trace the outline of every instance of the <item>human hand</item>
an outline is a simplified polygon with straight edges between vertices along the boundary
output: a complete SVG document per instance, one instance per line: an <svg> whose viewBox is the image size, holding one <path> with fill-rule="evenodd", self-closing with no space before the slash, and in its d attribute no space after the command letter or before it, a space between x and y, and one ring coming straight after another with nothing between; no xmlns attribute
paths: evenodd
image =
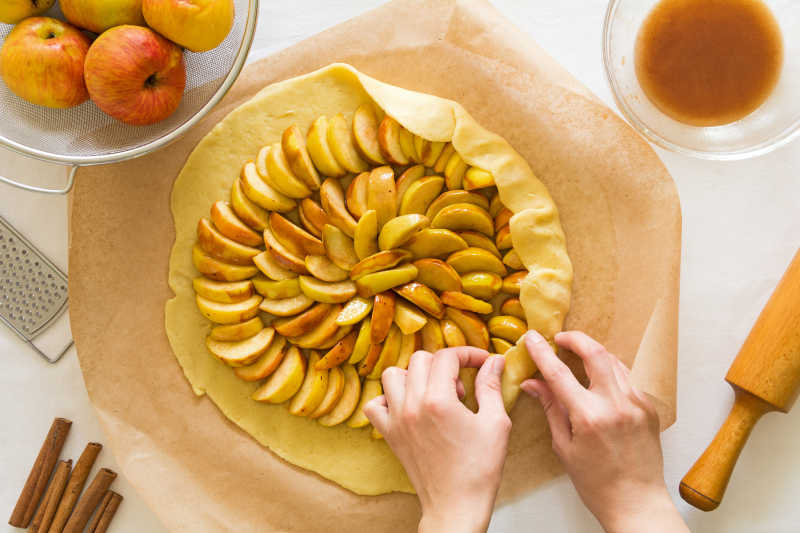
<svg viewBox="0 0 800 533"><path fill-rule="evenodd" d="M649 399L631 384L629 370L600 344L581 332L558 333L555 337L556 344L573 352L581 358L590 381L589 389L582 386L563 362L556 356L548 342L535 331L526 333L525 343L529 353L544 378L527 380L521 384L522 390L539 399L544 409L552 433L553 449L563 464L584 503L608 533L649 532L689 532L667 492L663 476L663 460L660 442L658 416Z"/></svg>
<svg viewBox="0 0 800 533"><path fill-rule="evenodd" d="M375 427L383 436L404 467L420 499L423 515L419 528L419 532L483 532L487 528L501 478L511 424L503 405L500 380L505 362L502 357L490 357L487 351L465 346L444 349L434 353L419 351L413 354L407 371L394 367L387 368L382 375L384 395L371 400L365 407L365 413ZM461 367L480 367L475 382L475 393L479 406L478 413L472 413L458 399L458 374Z"/></svg>

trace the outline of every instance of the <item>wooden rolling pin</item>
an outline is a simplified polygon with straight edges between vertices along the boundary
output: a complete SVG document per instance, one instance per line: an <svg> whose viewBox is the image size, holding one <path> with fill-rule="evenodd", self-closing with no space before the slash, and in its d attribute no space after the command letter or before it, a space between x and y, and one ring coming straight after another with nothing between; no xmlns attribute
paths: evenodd
<svg viewBox="0 0 800 533"><path fill-rule="evenodd" d="M763 414L772 411L788 412L800 392L800 249L770 298L729 370L725 379L734 389L735 401L730 413L710 445L689 471L680 483L680 494L685 501L704 511L711 511L720 504L737 459L753 427Z"/></svg>

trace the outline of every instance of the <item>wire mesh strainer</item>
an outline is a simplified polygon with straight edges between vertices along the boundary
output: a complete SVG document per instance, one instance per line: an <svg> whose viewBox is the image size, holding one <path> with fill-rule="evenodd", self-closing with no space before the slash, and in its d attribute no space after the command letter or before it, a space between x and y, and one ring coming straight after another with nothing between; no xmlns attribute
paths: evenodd
<svg viewBox="0 0 800 533"><path fill-rule="evenodd" d="M186 67L186 86L180 106L169 118L149 126L131 126L115 120L105 114L90 101L66 110L51 109L28 103L15 95L0 80L0 144L14 151L46 161L72 166L65 186L58 189L41 188L0 176L1 181L29 190L48 193L63 194L71 189L77 168L83 165L106 164L136 157L148 153L173 141L203 117L224 95L233 83L244 65L255 31L259 0L234 0L235 17L232 29L224 41L215 49L202 53L184 52ZM14 26L0 23L0 41L4 40ZM55 7L53 12L47 14L63 19Z"/></svg>

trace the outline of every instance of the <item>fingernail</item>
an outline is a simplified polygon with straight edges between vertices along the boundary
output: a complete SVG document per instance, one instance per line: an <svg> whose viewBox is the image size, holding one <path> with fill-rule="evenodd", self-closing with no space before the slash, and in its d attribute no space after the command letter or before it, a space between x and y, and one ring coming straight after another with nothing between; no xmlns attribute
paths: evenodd
<svg viewBox="0 0 800 533"><path fill-rule="evenodd" d="M538 393L533 386L532 383L526 381L521 384L520 387L524 392L535 398L538 398L539 394Z"/></svg>
<svg viewBox="0 0 800 533"><path fill-rule="evenodd" d="M544 338L538 331L534 330L529 330L526 335L526 339L529 340L534 343L537 343L545 340Z"/></svg>
<svg viewBox="0 0 800 533"><path fill-rule="evenodd" d="M493 356L491 364L492 364L491 369L494 374L498 376L502 375L504 367L505 361L504 357L500 356Z"/></svg>

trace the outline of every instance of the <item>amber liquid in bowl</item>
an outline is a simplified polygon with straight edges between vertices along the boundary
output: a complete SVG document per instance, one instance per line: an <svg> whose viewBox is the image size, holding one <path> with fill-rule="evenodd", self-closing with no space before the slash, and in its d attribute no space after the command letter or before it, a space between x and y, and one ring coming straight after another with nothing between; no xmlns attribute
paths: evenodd
<svg viewBox="0 0 800 533"><path fill-rule="evenodd" d="M635 45L635 69L638 80L645 94L662 112L681 122L696 126L716 126L734 122L752 113L768 98L778 81L783 61L783 44L779 25L769 8L760 0L662 0L651 11L640 28Z"/></svg>

